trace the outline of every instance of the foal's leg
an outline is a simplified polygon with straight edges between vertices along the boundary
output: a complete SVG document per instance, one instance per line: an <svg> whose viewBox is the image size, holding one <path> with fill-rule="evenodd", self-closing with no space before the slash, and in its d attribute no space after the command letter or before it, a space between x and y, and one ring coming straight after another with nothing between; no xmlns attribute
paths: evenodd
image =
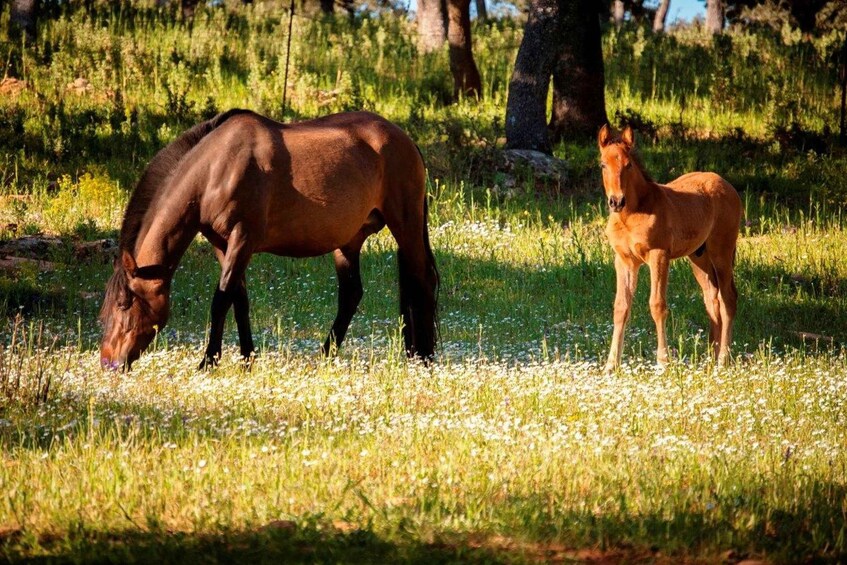
<svg viewBox="0 0 847 565"><path fill-rule="evenodd" d="M734 282L733 265L734 247L731 252L713 259L719 287L719 301L721 321L720 351L717 360L718 366L725 366L729 360L732 335L732 328L737 308L737 290Z"/></svg>
<svg viewBox="0 0 847 565"><path fill-rule="evenodd" d="M355 313L363 295L363 290L360 273L360 251L363 240L353 245L348 245L336 250L334 254L334 259L338 283L338 307L337 314L329 334L322 347L323 355L329 355L340 346L345 336L352 318Z"/></svg>
<svg viewBox="0 0 847 565"><path fill-rule="evenodd" d="M720 351L721 322L717 278L708 252L699 257L689 256L693 273L703 292L705 306L710 322L709 342L712 349L712 354L717 357Z"/></svg>
<svg viewBox="0 0 847 565"><path fill-rule="evenodd" d="M658 249L650 252L648 258L648 263L651 274L650 310L656 326L658 343L657 352L657 363L661 366L667 365L668 359L668 353L665 323L668 311L666 298L669 264L669 255L667 251Z"/></svg>
<svg viewBox="0 0 847 565"><path fill-rule="evenodd" d="M614 327L610 351L604 371L608 373L620 365L625 329L630 317L632 301L637 284L638 274L641 264L630 259L626 259L616 254L615 263L617 287L614 308Z"/></svg>
<svg viewBox="0 0 847 565"><path fill-rule="evenodd" d="M210 316L210 336L204 357L199 366L200 369L215 366L221 354L223 332L226 315L230 307L235 305L235 314L242 354L248 361L254 350L249 320L249 304L245 281L245 272L253 251L247 240L242 224L237 224L230 234L226 251L216 249L216 254L221 265L221 275L212 300Z"/></svg>

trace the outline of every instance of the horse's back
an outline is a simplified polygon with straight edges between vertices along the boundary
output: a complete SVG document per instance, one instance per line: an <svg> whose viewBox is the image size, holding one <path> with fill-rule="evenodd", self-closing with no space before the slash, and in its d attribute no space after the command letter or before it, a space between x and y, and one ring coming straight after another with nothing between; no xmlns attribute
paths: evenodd
<svg viewBox="0 0 847 565"><path fill-rule="evenodd" d="M258 249L286 255L304 256L326 253L347 243L361 228L374 210L384 211L387 202L422 201L424 188L422 160L413 141L398 127L380 116L367 112L353 112L327 116L295 123L283 124L253 113L240 114L229 119L210 140L209 147L217 148L205 155L212 173L204 199L204 216L214 232L226 232L226 227L217 224L232 224L249 215L254 232L262 232Z"/></svg>

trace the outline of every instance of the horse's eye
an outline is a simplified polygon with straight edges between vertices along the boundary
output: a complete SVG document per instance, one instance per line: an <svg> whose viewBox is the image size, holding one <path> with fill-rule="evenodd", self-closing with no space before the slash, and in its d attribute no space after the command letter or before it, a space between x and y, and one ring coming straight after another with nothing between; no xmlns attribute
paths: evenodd
<svg viewBox="0 0 847 565"><path fill-rule="evenodd" d="M633 163L629 162L625 165L626 170L627 169L631 168L632 164Z"/></svg>
<svg viewBox="0 0 847 565"><path fill-rule="evenodd" d="M601 169L606 169L607 166L606 165L604 162L601 162L600 165Z"/></svg>

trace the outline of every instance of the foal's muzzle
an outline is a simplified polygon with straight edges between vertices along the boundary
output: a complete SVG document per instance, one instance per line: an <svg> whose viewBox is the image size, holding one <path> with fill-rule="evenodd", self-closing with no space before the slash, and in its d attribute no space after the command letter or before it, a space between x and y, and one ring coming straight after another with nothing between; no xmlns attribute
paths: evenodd
<svg viewBox="0 0 847 565"><path fill-rule="evenodd" d="M612 196L614 197L609 197L608 202L609 207L612 211L616 212L620 212L624 208L625 204L625 196L618 197Z"/></svg>

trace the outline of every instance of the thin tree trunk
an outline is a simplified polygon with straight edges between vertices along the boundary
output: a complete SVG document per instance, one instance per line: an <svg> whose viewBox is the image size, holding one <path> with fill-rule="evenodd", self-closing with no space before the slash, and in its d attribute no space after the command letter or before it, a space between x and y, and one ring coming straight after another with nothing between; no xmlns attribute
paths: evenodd
<svg viewBox="0 0 847 565"><path fill-rule="evenodd" d="M532 0L528 18L510 82L506 112L505 130L508 148L537 150L550 154L551 150L546 115L546 102L550 78L559 52L560 30L559 22L560 6L557 0Z"/></svg>
<svg viewBox="0 0 847 565"><path fill-rule="evenodd" d="M481 79L473 57L469 9L471 0L448 0L448 35L450 66L454 82L454 96L464 95L478 98L481 97Z"/></svg>
<svg viewBox="0 0 847 565"><path fill-rule="evenodd" d="M722 33L724 26L724 9L723 0L707 0L706 21L706 31L713 35Z"/></svg>
<svg viewBox="0 0 847 565"><path fill-rule="evenodd" d="M625 5L623 0L614 0L613 5L612 15L615 26L619 29L622 25L624 20L625 10Z"/></svg>
<svg viewBox="0 0 847 565"><path fill-rule="evenodd" d="M485 0L475 0L475 4L477 13L477 18L481 21L485 21L488 19L487 8Z"/></svg>
<svg viewBox="0 0 847 565"><path fill-rule="evenodd" d="M418 0L417 5L418 43L420 51L427 53L440 49L446 40L447 36L447 9L445 0Z"/></svg>
<svg viewBox="0 0 847 565"><path fill-rule="evenodd" d="M847 38L845 38L841 53L841 66L840 70L841 88L840 123L840 127L839 138L841 145L847 145Z"/></svg>
<svg viewBox="0 0 847 565"><path fill-rule="evenodd" d="M661 0L654 17L653 26L653 31L657 33L661 33L665 31L666 20L670 4L670 0Z"/></svg>
<svg viewBox="0 0 847 565"><path fill-rule="evenodd" d="M18 37L22 32L28 43L34 42L36 38L36 33L38 4L37 0L12 0L9 26L9 35L14 38Z"/></svg>
<svg viewBox="0 0 847 565"><path fill-rule="evenodd" d="M605 86L599 9L595 0L569 0L560 16L562 45L553 73L553 104L550 129L554 140L594 137L601 126L608 122L605 106Z"/></svg>

